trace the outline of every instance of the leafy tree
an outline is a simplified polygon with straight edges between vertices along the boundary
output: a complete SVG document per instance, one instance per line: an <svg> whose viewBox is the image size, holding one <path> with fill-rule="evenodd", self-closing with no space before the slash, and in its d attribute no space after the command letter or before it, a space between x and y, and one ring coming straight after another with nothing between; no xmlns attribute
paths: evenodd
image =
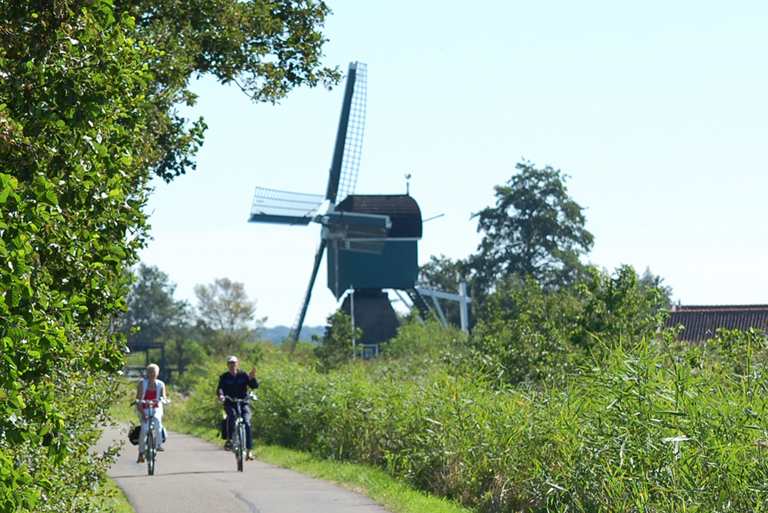
<svg viewBox="0 0 768 513"><path fill-rule="evenodd" d="M320 362L322 367L326 370L337 368L342 364L352 359L355 355L355 347L353 347L353 334L355 340L360 340L363 331L358 327L353 327L351 317L345 313L341 308L327 318L327 324L325 332L321 339L316 335L312 335L313 341L321 343L315 349L315 355Z"/></svg>
<svg viewBox="0 0 768 513"><path fill-rule="evenodd" d="M664 279L650 272L650 268L646 267L645 271L638 279L638 287L644 291L654 289L658 290L659 300L658 309L669 310L672 306L672 298L673 290L671 286L663 285Z"/></svg>
<svg viewBox="0 0 768 513"><path fill-rule="evenodd" d="M134 272L134 279L127 297L127 305L128 309L124 318L122 331L126 334L129 347L138 349L156 346L170 339L183 339L188 323L188 304L184 301L175 300L173 296L177 285L171 282L167 274L161 271L155 266L148 266L140 263Z"/></svg>
<svg viewBox="0 0 768 513"><path fill-rule="evenodd" d="M539 170L526 161L515 166L518 171L505 185L495 187L496 207L488 207L473 215L478 219L478 231L484 234L478 249L479 253L470 257L470 264L475 271L478 287L486 291L493 291L495 283L504 276L514 274L522 278L531 277L546 288L561 288L577 283L584 273L585 268L579 258L588 253L593 244L593 235L585 229L585 218L581 207L568 195L564 175L549 166Z"/></svg>
<svg viewBox="0 0 768 513"><path fill-rule="evenodd" d="M454 293L458 293L458 284L467 279L468 270L466 262L459 259L453 260L441 254L440 257L431 256L429 262L421 266L419 278L420 284L433 289Z"/></svg>
<svg viewBox="0 0 768 513"><path fill-rule="evenodd" d="M640 287L636 273L631 266L622 266L612 274L593 268L588 269L589 280L575 287L548 291L530 277L522 282L513 279L501 281L488 302L482 316L469 340L479 367L498 380L511 383L556 380L574 371L586 361L587 355L600 359L603 351L625 342L634 343L655 337L662 326L665 312L658 309L659 289Z"/></svg>
<svg viewBox="0 0 768 513"><path fill-rule="evenodd" d="M174 338L167 340L165 347L169 360L175 367L179 377L183 376L190 366L203 362L206 357L206 352L197 340L185 337L186 338Z"/></svg>
<svg viewBox="0 0 768 513"><path fill-rule="evenodd" d="M310 0L114 0L115 16L131 15L135 20L135 37L161 51L145 63L153 78L145 92L149 101L156 107L155 115L147 121L153 141L146 154L149 168L166 181L195 167L192 157L203 140L203 134L207 127L202 118L190 123L174 109L180 103L194 105L197 96L188 88L191 77L212 74L223 84L234 83L255 101L277 102L298 85L335 84L339 78L338 70L321 67L322 45L326 41L320 31L330 10L323 1Z"/></svg>
<svg viewBox="0 0 768 513"><path fill-rule="evenodd" d="M143 66L156 51L129 38L135 27L131 19L114 15L108 4L100 0L48 2L0 2L0 248L0 426L0 511L97 511L96 489L112 458L93 458L89 450L105 422L114 389L113 377L122 364L123 337L110 331L109 321L124 309L128 282L123 268L135 260L137 251L144 243L147 170L141 157L148 143L146 119L154 109L142 92L151 77Z"/></svg>
<svg viewBox="0 0 768 513"><path fill-rule="evenodd" d="M328 9L320 2L125 2L109 0L11 0L0 4L0 354L0 511L102 511L97 491L114 451L105 458L93 457L90 448L108 419L108 406L116 395L116 373L123 365L124 337L112 331L110 321L126 310L127 270L137 259L137 251L145 244L147 184L153 172L167 181L191 167L205 128L202 120L189 124L174 111L179 102L195 102L187 87L190 76L211 72L225 82L224 69L258 100L277 100L293 86L337 78L334 70L320 70L318 61L323 40L318 30ZM241 38L240 55L223 43ZM197 23L184 28L194 9ZM259 67L245 57L260 54ZM229 23L211 23L219 14Z"/></svg>
<svg viewBox="0 0 768 513"><path fill-rule="evenodd" d="M129 348L134 351L152 348L163 347L169 361L164 361L160 364L168 370L168 364L173 365L180 376L190 365L200 361L206 353L191 336L191 315L188 302L174 299L176 284L172 283L167 275L156 267L140 264L133 272L134 279L127 297L128 310L123 318L121 331L126 334Z"/></svg>
<svg viewBox="0 0 768 513"><path fill-rule="evenodd" d="M469 340L470 346L475 353L474 358L480 368L498 382L505 383L536 382L544 380L557 380L573 371L583 352L569 340L581 305L570 289L555 291L546 291L530 277L528 279L501 287L489 297L482 320L475 326Z"/></svg>
<svg viewBox="0 0 768 513"><path fill-rule="evenodd" d="M218 278L210 285L196 285L194 291L198 301L197 311L198 315L198 329L203 334L204 344L210 354L221 356L242 351L245 343L253 340L257 332L257 328L262 325L265 319L256 320L255 316L256 306L255 301L249 300L245 290L244 284L232 281L227 278Z"/></svg>
<svg viewBox="0 0 768 513"><path fill-rule="evenodd" d="M659 310L661 290L657 288L644 286L639 283L637 273L631 266L622 265L612 275L590 268L591 279L577 288L577 292L583 305L578 320L578 325L572 335L573 342L584 348L593 348L595 339L600 339L604 347L614 347L622 341L637 341L643 337L653 338L663 325L663 319L667 312Z"/></svg>

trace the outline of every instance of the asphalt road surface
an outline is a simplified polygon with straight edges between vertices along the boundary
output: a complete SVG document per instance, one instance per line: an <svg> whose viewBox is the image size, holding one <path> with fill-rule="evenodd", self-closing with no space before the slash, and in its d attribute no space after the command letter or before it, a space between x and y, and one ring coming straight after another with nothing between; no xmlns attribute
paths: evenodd
<svg viewBox="0 0 768 513"><path fill-rule="evenodd" d="M127 427L107 429L103 439L95 449L104 450L111 439L117 439L126 441L116 462L107 474L122 490L137 513L239 513L386 513L386 509L365 496L349 491L327 482L256 460L245 463L244 472L237 472L235 457L220 446L191 436L170 432L163 451L158 453L154 476L148 476L146 464L137 464L138 449L127 441Z"/></svg>

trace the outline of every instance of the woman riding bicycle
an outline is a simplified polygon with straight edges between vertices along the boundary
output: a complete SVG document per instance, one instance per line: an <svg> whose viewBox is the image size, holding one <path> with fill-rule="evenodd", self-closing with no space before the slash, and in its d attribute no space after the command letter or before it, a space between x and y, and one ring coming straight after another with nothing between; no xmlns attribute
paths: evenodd
<svg viewBox="0 0 768 513"><path fill-rule="evenodd" d="M224 402L224 407L227 417L225 450L230 450L232 446L232 436L236 415L235 405L230 400L225 400L225 395L237 399L243 399L247 401L242 406L242 414L246 429L246 438L247 460L251 462L254 458L252 451L252 434L250 424L251 414L248 402L248 386L252 389L258 388L259 383L256 377L256 370L255 366L249 374L239 369L239 359L235 356L228 356L227 361L228 371L220 375L217 391L218 400Z"/></svg>
<svg viewBox="0 0 768 513"><path fill-rule="evenodd" d="M138 401L145 400L149 401L156 400L154 404L155 410L155 418L157 422L153 423L154 435L154 439L158 441L157 446L157 451L163 451L162 444L162 429L163 401L167 400L165 383L158 378L160 370L158 365L154 364L149 364L146 369L147 378L138 383L136 396L137 402L137 411L139 418L141 429L139 437L139 453L137 463L144 463L145 445L146 434L149 427L148 423L149 419L148 411L151 405L138 403Z"/></svg>

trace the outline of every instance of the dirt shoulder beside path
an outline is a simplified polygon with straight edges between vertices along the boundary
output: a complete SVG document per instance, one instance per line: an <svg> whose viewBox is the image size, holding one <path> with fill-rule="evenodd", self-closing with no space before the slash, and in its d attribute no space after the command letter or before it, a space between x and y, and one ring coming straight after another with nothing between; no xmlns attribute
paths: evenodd
<svg viewBox="0 0 768 513"><path fill-rule="evenodd" d="M324 513L386 513L386 509L365 496L349 491L327 482L259 461L246 462L243 473L237 472L234 455L215 444L187 435L169 432L164 452L158 453L154 476L147 475L146 464L137 464L137 448L127 443L127 427L107 429L103 439L94 449L103 451L113 439L126 441L116 462L107 474L122 490L137 513L209 513L218 511L260 513L292 513L301 512Z"/></svg>

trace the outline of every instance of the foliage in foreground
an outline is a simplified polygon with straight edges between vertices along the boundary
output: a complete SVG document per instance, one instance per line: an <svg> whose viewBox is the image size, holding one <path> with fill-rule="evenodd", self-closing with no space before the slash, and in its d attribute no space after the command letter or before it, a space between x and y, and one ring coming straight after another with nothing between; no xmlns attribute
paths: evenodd
<svg viewBox="0 0 768 513"><path fill-rule="evenodd" d="M612 275L594 272L591 280L573 291L545 292L534 282L497 291L491 312L470 337L454 329L408 322L384 348L384 356L373 361L341 360L330 366L316 353L297 358L274 350L259 368L262 387L253 426L265 442L308 451L319 457L373 465L424 490L485 512L608 511L751 511L760 508L766 491L764 374L765 342L757 333L723 333L708 346L673 345L674 332L656 334L661 321L656 290L638 286L635 270L624 266ZM192 421L216 426L217 411L205 411L203 400ZM201 401L194 390L189 402Z"/></svg>
<svg viewBox="0 0 768 513"><path fill-rule="evenodd" d="M378 466L420 488L488 512L543 511L759 511L768 490L768 466L763 445L768 427L765 420L768 409L763 368L751 361L764 348L757 333L738 335L739 343L749 348L745 353L741 374L732 372L730 366L701 364L701 359L661 341L642 340L607 348L602 360L582 369L583 374L552 386L535 389L506 387L499 389L471 372L454 376L448 368L435 369L415 382L399 369L398 362L377 362L375 374L365 365L356 365L324 375L311 367L277 358L262 368L263 387L253 423L259 435L268 442L310 451L317 456Z"/></svg>
<svg viewBox="0 0 768 513"><path fill-rule="evenodd" d="M122 366L122 339L110 333L108 320L124 308L125 281L122 263L132 260L143 242L145 187L147 172L139 156L146 142L142 133L148 105L140 90L149 78L141 64L153 51L128 39L133 20L115 19L107 4L97 1L36 6L10 2L0 4L0 75L0 286L0 474L0 511L90 511L99 508L97 490L112 453L94 459L89 451L106 420L113 387L111 376Z"/></svg>
<svg viewBox="0 0 768 513"><path fill-rule="evenodd" d="M95 457L89 450L107 419L117 371L122 367L124 342L110 324L125 308L127 272L145 241L147 184L153 173L167 181L191 167L205 127L202 120L188 125L174 109L179 102L194 103L194 97L187 88L190 75L211 72L223 81L239 81L254 100L279 100L294 86L336 80L336 71L319 69L323 37L318 31L329 9L321 2L303 6L290 2L263 3L222 0L215 2L171 2L92 0L0 1L0 360L0 511L102 511L100 485L114 452Z"/></svg>

